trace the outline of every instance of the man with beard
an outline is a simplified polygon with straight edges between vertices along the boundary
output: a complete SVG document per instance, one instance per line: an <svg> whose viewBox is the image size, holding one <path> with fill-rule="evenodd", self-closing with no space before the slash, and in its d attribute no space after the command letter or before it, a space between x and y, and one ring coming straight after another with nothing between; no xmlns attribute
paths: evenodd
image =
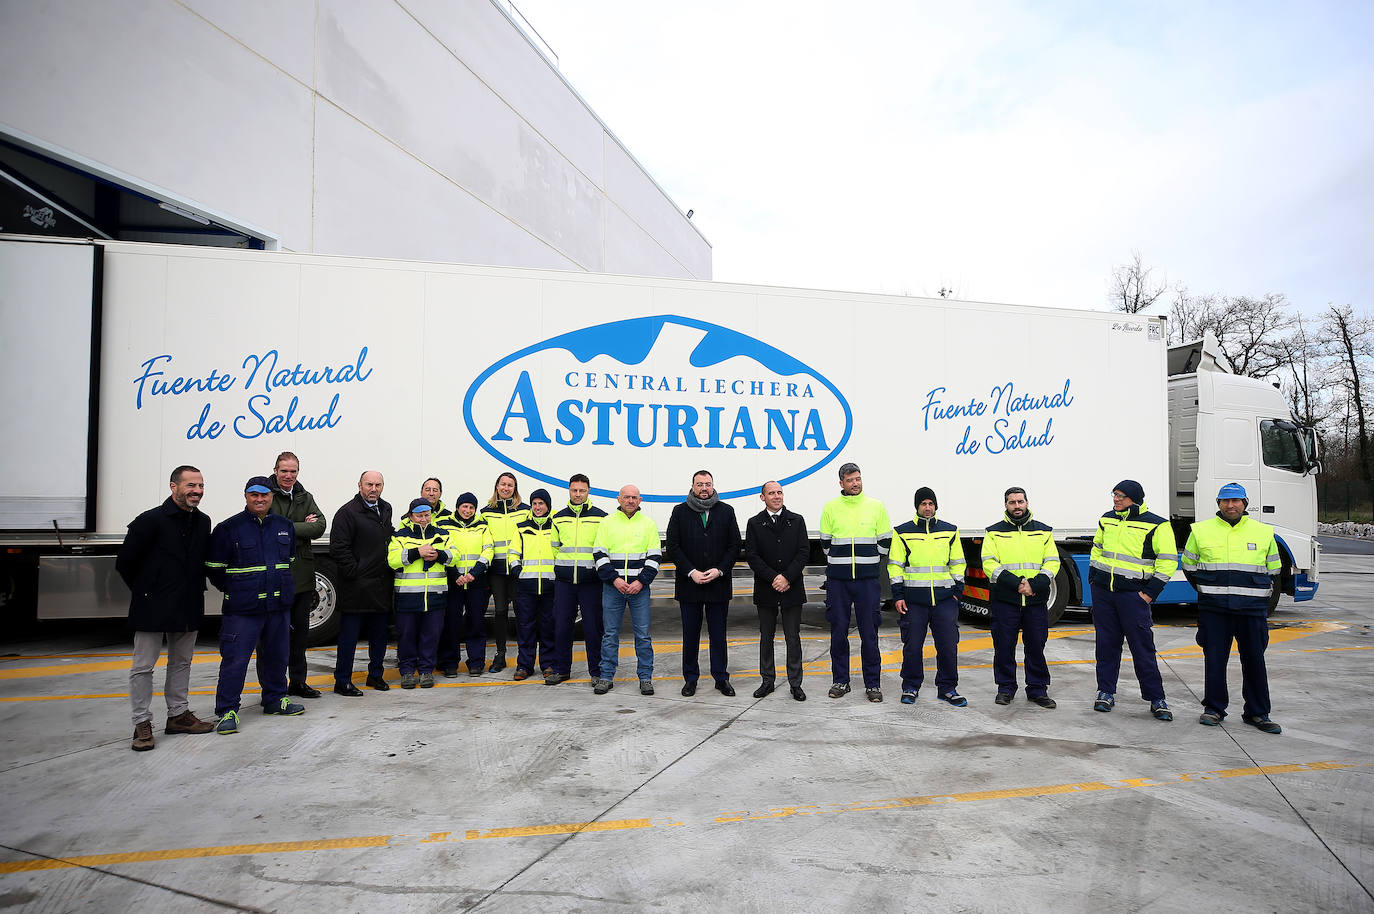
<svg viewBox="0 0 1374 914"><path fill-rule="evenodd" d="M982 551L983 568L990 584L990 614L994 653L993 671L997 689L995 701L1000 705L1009 705L1017 690L1015 649L1019 633L1023 641L1027 699L1043 708L1054 709L1057 703L1048 695L1050 676L1044 653L1048 637L1048 600L1052 582L1060 567L1060 561L1050 526L1032 518L1024 488L1010 487L1004 494L1004 519L987 528Z"/></svg>
<svg viewBox="0 0 1374 914"><path fill-rule="evenodd" d="M675 568L674 598L679 602L683 626L683 697L694 696L699 676L699 643L703 618L708 625L710 668L716 690L731 698L737 693L729 681L726 631L728 607L733 591L732 570L741 548L741 539L733 507L719 500L710 471L700 470L693 475L690 492L686 500L673 508L666 532L666 551Z"/></svg>

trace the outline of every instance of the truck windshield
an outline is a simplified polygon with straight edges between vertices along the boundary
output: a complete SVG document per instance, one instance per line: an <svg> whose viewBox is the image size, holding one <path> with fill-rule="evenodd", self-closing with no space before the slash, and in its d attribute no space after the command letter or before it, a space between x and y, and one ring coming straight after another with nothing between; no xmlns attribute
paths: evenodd
<svg viewBox="0 0 1374 914"><path fill-rule="evenodd" d="M1302 447L1299 437L1300 431L1292 422L1266 419L1260 422L1262 454L1264 462L1267 466L1302 474L1306 469Z"/></svg>

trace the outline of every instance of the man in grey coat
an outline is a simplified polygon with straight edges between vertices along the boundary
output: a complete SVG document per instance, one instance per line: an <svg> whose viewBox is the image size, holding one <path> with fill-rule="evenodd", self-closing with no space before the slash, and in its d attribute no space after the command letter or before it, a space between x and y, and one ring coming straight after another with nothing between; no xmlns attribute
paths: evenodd
<svg viewBox="0 0 1374 914"><path fill-rule="evenodd" d="M188 697L190 668L199 627L203 619L207 553L211 526L209 518L197 509L204 492L204 478L198 469L183 464L171 472L169 497L159 506L144 512L131 522L116 559L116 569L132 592L128 620L135 639L129 684L134 732L131 749L142 752L155 748L151 722L152 679L165 637L168 656L164 690L168 714L164 733L209 733L214 725L200 719L190 710Z"/></svg>
<svg viewBox="0 0 1374 914"><path fill-rule="evenodd" d="M293 600L289 612L290 626L287 694L309 699L320 698L320 691L310 686L307 681L306 651L310 616L316 590L312 541L321 537L327 528L324 516L312 496L298 480L299 460L293 452L285 451L277 457L273 475L271 513L278 514L293 522L296 541L296 554L292 566L294 582ZM266 655L259 651L259 658Z"/></svg>

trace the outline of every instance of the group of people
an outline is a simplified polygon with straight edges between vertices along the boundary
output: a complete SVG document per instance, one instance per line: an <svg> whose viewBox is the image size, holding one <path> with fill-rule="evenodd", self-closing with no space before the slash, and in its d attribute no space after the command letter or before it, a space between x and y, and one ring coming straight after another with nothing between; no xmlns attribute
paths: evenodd
<svg viewBox="0 0 1374 914"><path fill-rule="evenodd" d="M782 622L789 693L804 702L800 624L810 546L805 518L786 507L781 484L766 482L742 538L733 507L719 499L711 472L699 470L684 501L674 507L663 540L633 484L622 487L610 514L592 504L586 475L570 477L567 505L556 511L549 491L536 488L524 503L514 474L501 473L485 506L467 491L448 509L438 478L427 478L396 527L380 472L363 472L355 495L332 518L329 553L336 567L340 616L334 693L359 698L352 665L360 637L369 642L365 687L386 692L383 667L393 609L401 688L431 688L436 674L477 676L506 669L510 605L516 608L516 681L539 673L550 687L570 679L576 620L580 612L592 691L602 696L614 688L624 616L630 616L640 694L654 694L649 592L666 551L683 622L682 696L696 694L703 622L709 639L709 672L717 692L734 697L725 638L733 570L741 554L751 570L760 631L758 699L776 690L775 632ZM199 508L205 480L194 466L174 469L166 502L131 521L116 567L130 588L134 652L130 678L135 750L152 749L152 672L166 640L166 733L237 733L246 668L255 650L263 713L296 716L320 693L306 682L305 641L315 585L311 542L326 531L322 512L298 479L299 458L284 451L270 476L252 476L244 486L245 510L213 527ZM1149 607L1180 565L1198 593L1198 635L1207 671L1200 724L1218 726L1229 704L1226 675L1232 639L1240 649L1246 723L1274 734L1263 656L1272 578L1281 568L1272 528L1248 517L1245 489L1233 482L1219 491L1217 516L1195 523L1180 557L1170 522L1148 511L1139 482L1119 482L1094 537L1089 580L1096 633L1097 711L1110 712L1115 705L1123 642L1129 644L1141 693L1155 719L1172 721L1156 659ZM924 682L923 650L928 633L936 645L935 695L956 708L969 704L957 689L958 608L967 564L958 526L938 517L938 496L928 486L915 490L913 518L893 527L884 504L864 494L859 466L848 462L839 468L840 495L825 505L820 518L832 676L830 699L850 693L850 624L857 621L865 697L881 703L880 574L888 574L902 638L901 702L915 704ZM1004 492L1004 517L983 532L981 566L988 583L997 705L1009 705L1018 689L1015 643L1022 640L1027 700L1053 710L1046 656L1049 599L1060 562L1051 527L1032 517L1024 488ZM216 722L201 721L188 707L189 671L207 580L223 593ZM492 603L494 654L488 665L484 614Z"/></svg>

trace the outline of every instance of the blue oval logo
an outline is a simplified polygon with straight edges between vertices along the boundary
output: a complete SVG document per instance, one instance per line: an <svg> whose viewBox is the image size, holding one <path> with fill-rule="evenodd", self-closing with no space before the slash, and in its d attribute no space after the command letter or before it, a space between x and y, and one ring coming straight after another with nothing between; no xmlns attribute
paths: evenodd
<svg viewBox="0 0 1374 914"><path fill-rule="evenodd" d="M510 354L484 370L469 387L463 401L464 420L473 439L507 467L554 486L563 486L569 474L587 469L638 485L646 502L680 502L693 472L730 456L730 468L712 469L725 483L745 486L719 493L725 500L756 493L764 481L775 478L784 486L817 472L837 456L851 437L853 420L849 402L829 380L797 359L768 344L726 327L675 314L609 322L565 333ZM595 495L615 498L619 489L592 488Z"/></svg>

